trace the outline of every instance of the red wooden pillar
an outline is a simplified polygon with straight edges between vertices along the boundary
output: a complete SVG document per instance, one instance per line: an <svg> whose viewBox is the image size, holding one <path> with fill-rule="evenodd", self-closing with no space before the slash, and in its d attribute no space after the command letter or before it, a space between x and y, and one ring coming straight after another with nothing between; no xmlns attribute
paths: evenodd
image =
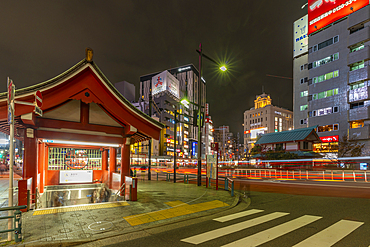
<svg viewBox="0 0 370 247"><path fill-rule="evenodd" d="M45 158L46 153L45 150L45 143L41 142L38 142L38 160L37 158L38 164L38 171L40 179L39 181L38 188L40 193L43 193L44 183L44 176Z"/></svg>
<svg viewBox="0 0 370 247"><path fill-rule="evenodd" d="M109 181L109 188L112 188L112 184L113 174L116 170L116 160L117 152L116 148L110 147L109 150L109 167L108 171L109 175L108 179Z"/></svg>
<svg viewBox="0 0 370 247"><path fill-rule="evenodd" d="M107 149L103 149L102 156L102 183L105 183L107 179L108 162L108 151Z"/></svg>
<svg viewBox="0 0 370 247"><path fill-rule="evenodd" d="M130 176L130 144L131 138L125 138L124 144L122 144L121 149L121 187L124 182L125 184L125 176Z"/></svg>
<svg viewBox="0 0 370 247"><path fill-rule="evenodd" d="M23 179L33 178L32 179L32 191L34 192L37 186L37 166L38 168L37 159L37 154L38 154L37 150L36 131L32 130L32 132L30 131L24 135L24 146L23 167Z"/></svg>

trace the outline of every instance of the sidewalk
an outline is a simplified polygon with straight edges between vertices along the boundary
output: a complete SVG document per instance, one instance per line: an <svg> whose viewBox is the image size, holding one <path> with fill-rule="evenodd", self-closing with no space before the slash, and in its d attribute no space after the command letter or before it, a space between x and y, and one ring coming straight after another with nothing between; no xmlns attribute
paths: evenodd
<svg viewBox="0 0 370 247"><path fill-rule="evenodd" d="M91 204L83 206L68 207L50 210L42 210L30 211L23 214L22 219L22 231L24 241L16 246L64 246L92 241L102 239L140 230L145 228L154 227L159 225L207 215L221 210L225 210L237 204L239 198L231 196L229 192L224 190L207 189L203 186L199 187L194 184L173 183L162 181L138 181L138 200L118 203Z"/></svg>

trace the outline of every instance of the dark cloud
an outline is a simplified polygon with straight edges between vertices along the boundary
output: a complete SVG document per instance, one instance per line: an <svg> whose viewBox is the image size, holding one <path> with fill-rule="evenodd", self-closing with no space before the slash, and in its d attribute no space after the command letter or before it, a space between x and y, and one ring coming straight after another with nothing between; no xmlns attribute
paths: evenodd
<svg viewBox="0 0 370 247"><path fill-rule="evenodd" d="M207 98L215 125L230 125L233 132L242 131L243 112L252 107L255 95L261 93L263 84L265 92L271 94L274 103L292 110L292 81L265 76L269 74L292 77L292 23L306 13L299 8L307 1L300 0L294 1L290 0L272 1L263 0L255 1L248 0L240 1L203 0L173 1L122 0L112 1L83 0L75 1L0 1L0 81L0 91L6 91L6 76L11 77L18 88L38 83L54 77L83 59L86 46L94 49L94 60L112 83L124 80L134 83L138 88L139 76L190 63L198 67L198 56L195 50L202 41L204 53L218 60L227 61L232 67L231 72L227 77L217 75L212 65L204 61L204 76L207 81Z"/></svg>

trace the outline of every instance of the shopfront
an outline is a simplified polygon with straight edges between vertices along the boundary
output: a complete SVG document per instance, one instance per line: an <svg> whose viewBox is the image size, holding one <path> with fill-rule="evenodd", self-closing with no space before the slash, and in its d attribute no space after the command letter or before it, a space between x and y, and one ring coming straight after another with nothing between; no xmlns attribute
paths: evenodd
<svg viewBox="0 0 370 247"><path fill-rule="evenodd" d="M321 136L320 138L322 142L320 143L313 144L313 151L317 153L323 153L323 155L327 155L329 153L337 154L338 152L338 146L339 136L337 135L333 135L335 136Z"/></svg>
<svg viewBox="0 0 370 247"><path fill-rule="evenodd" d="M29 87L16 90L15 100L30 103L34 102L36 92L41 91L43 98L42 115L36 114L33 106L16 104L15 109L15 137L24 143L23 179L32 178L32 191L37 187L42 194L46 186L76 185L75 187L96 183L107 184L111 189L119 179L119 186L124 182L125 176L130 176L130 145L135 143L153 138L158 140L163 125L140 111L125 99L113 86L89 57L52 79ZM7 92L0 94L0 131L9 135L9 126L7 122Z"/></svg>

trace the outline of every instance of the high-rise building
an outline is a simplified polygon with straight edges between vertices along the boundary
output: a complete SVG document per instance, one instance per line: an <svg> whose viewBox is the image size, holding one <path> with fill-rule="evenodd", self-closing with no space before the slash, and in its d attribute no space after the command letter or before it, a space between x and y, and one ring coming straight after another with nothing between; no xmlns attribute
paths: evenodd
<svg viewBox="0 0 370 247"><path fill-rule="evenodd" d="M268 94L264 93L256 96L256 100L254 100L254 107L244 112L244 149L248 152L250 151L256 141L258 136L267 133L280 132L293 129L293 112L289 110L276 106L272 105L272 100Z"/></svg>
<svg viewBox="0 0 370 247"><path fill-rule="evenodd" d="M294 128L310 126L317 126L317 132L323 143L315 144L314 151L323 153L330 152L336 153L338 149L338 139L347 134L350 138L366 144L364 151L369 150L370 118L369 84L370 74L369 64L370 58L370 11L369 0L347 1L340 0L336 1L322 1L322 5L316 5L314 1L308 1L308 16L306 24L308 32L308 52L294 57L293 63L294 71ZM307 103L303 102L307 98Z"/></svg>
<svg viewBox="0 0 370 247"><path fill-rule="evenodd" d="M114 84L114 85L119 92L130 102L134 102L135 100L135 86L132 84L126 81L122 81Z"/></svg>
<svg viewBox="0 0 370 247"><path fill-rule="evenodd" d="M156 115L160 120L160 122L165 123L167 127L164 134L162 145L160 149L160 155L173 155L174 149L173 145L174 139L174 117L175 107L177 107L179 113L177 125L176 151L178 152L180 157L187 158L197 158L198 127L194 122L194 116L197 112L198 96L198 78L199 74L195 66L191 64L159 72L146 75L140 77L140 96L139 100L140 106L144 105L144 110L148 115L149 96L151 90L153 99L153 106L152 115ZM206 89L205 82L202 77L202 112L205 113L205 107ZM181 105L179 100L185 98L191 103L187 106ZM205 145L202 145L202 155L204 159L206 154ZM203 126L203 135L205 135L205 131ZM207 138L203 137L205 143Z"/></svg>

